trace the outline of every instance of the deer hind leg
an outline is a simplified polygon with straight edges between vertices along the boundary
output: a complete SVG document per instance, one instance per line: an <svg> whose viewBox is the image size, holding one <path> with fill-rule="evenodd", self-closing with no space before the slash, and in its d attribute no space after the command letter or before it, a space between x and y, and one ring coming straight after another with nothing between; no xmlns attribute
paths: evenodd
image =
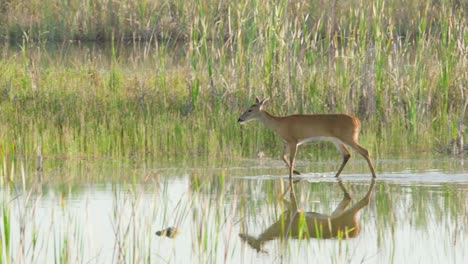
<svg viewBox="0 0 468 264"><path fill-rule="evenodd" d="M291 151L289 146L290 145L286 144L284 154L282 157L282 159L285 163L286 164L288 169L291 169L290 162L288 160ZM293 173L297 175L300 175L301 173L293 168Z"/></svg>
<svg viewBox="0 0 468 264"><path fill-rule="evenodd" d="M355 141L348 145L351 147L362 156L365 158L368 164L372 174L372 177L375 178L376 176L375 172L374 167L370 158L369 152Z"/></svg>
<svg viewBox="0 0 468 264"><path fill-rule="evenodd" d="M343 143L339 142L335 142L335 145L339 151L340 151L343 156L343 161L335 176L335 177L339 177L340 174L347 163L351 156L351 155L348 149Z"/></svg>
<svg viewBox="0 0 468 264"><path fill-rule="evenodd" d="M370 204L371 200L371 196L374 189L375 183L375 179L373 178L372 177L368 192L366 193L365 197L364 197L353 205L349 210L350 210L354 213L358 212L360 210L366 206L367 206Z"/></svg>
<svg viewBox="0 0 468 264"><path fill-rule="evenodd" d="M344 186L340 178L338 181L340 187L343 192L344 197L337 207L331 215L331 216L335 216L340 214L344 212L351 202L352 200L351 196L347 190Z"/></svg>

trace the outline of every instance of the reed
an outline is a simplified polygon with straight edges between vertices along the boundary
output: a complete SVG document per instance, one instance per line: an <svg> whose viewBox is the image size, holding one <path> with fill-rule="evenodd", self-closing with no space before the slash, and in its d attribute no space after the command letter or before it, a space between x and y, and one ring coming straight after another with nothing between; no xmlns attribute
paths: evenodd
<svg viewBox="0 0 468 264"><path fill-rule="evenodd" d="M10 2L0 10L0 34L5 41L2 47L0 82L1 95L0 158L31 157L40 145L45 157L190 157L202 155L235 156L252 156L261 149L274 156L282 151L282 145L273 134L255 126L239 127L235 120L255 95L271 97L271 111L277 114L342 112L355 114L363 120L363 145L369 145L371 153L378 156L419 151L432 151L451 142L453 129L463 116L462 107L467 99L466 87L467 79L467 8L456 1L435 2L423 0L407 2L375 0L370 4L361 0L346 2L265 1L215 2L204 0L190 2L128 1L55 1L46 5L37 0L28 5L20 1ZM321 149L328 149L327 145L319 145Z"/></svg>

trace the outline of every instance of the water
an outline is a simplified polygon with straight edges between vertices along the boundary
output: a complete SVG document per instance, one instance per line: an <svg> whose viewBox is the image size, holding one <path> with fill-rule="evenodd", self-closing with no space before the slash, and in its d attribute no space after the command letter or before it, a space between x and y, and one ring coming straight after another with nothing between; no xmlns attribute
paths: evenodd
<svg viewBox="0 0 468 264"><path fill-rule="evenodd" d="M198 163L144 163L114 160L49 163L44 172L42 185L31 179L22 184L21 175L28 179L34 178L34 171L23 165L24 173L18 168L14 187L6 186L1 190L3 213L10 220L1 224L2 241L6 241L5 227L10 230L10 248L3 242L2 259L10 258L12 263L48 263L54 261L74 263L113 263L118 262L147 263L210 263L214 262L243 263L259 262L269 263L463 263L468 257L467 223L468 175L465 160L457 158L427 160L382 160L378 166L380 171L373 187L364 162L357 161L344 171L341 182L332 177L333 171L327 168L339 165L333 162L300 162L298 167L305 171L315 171L303 174L293 188L295 196L291 196L285 170L278 160L239 160L217 165L207 161ZM252 246L241 236L259 240L262 234L276 222L296 205L299 211L331 215L344 200L346 191L352 198L352 205L364 198L370 189L370 202L357 212L356 219L362 231L353 238L314 239L281 239L281 234L261 243L261 248ZM176 226L180 233L174 238L155 236L156 231ZM312 219L317 214L309 213Z"/></svg>

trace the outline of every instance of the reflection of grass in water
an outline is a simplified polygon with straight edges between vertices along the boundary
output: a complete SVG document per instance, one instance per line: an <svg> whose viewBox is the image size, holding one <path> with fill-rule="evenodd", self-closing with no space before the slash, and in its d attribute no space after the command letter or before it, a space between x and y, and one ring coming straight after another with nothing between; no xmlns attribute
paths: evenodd
<svg viewBox="0 0 468 264"><path fill-rule="evenodd" d="M11 255L10 254L10 236L11 232L10 227L10 223L11 219L10 210L7 204L7 199L6 195L3 195L2 203L2 220L1 218L2 224L0 246L1 255L2 259L10 259Z"/></svg>
<svg viewBox="0 0 468 264"><path fill-rule="evenodd" d="M360 0L340 4L320 2L305 3L242 1L213 5L204 0L188 3L177 1L170 4L141 2L119 5L113 2L99 1L80 5L59 1L51 8L37 0L30 6L18 1L8 5L0 11L4 20L0 30L22 44L17 54L5 47L1 60L0 83L4 84L1 94L1 157L30 157L41 144L45 156L86 157L191 157L199 155L234 156L251 155L261 149L276 155L282 152L282 145L273 134L250 124L241 130L235 120L255 95L272 97L271 111L277 114L332 112L354 113L364 120L362 140L374 156L397 153L432 150L437 144L446 144L456 136L453 128L457 127L465 100L464 85L467 81L466 70L466 8L462 5L421 0L400 6L398 1L374 1L374 6ZM68 45L61 45L52 52L47 51L47 40L106 40L109 47L100 53L95 47L84 47L76 56ZM147 42L129 41L133 36L140 37Z"/></svg>
<svg viewBox="0 0 468 264"><path fill-rule="evenodd" d="M444 183L440 185L415 183L408 185L381 183L376 193L376 200L375 198L377 223L381 228L377 230L379 247L384 247L388 240L393 240L397 243L396 238L398 234L397 230L407 224L411 226L413 230L421 231L430 237L432 235L437 236L436 240L440 240L440 243L446 246L460 245L460 239L467 233L459 227L468 223L467 217L460 217L464 209L467 197L464 191L464 184L456 183ZM434 223L436 223L437 231L433 230ZM449 254L447 250L444 254Z"/></svg>
<svg viewBox="0 0 468 264"><path fill-rule="evenodd" d="M122 166L120 175L131 175L119 185L108 186L112 203L108 221L116 243L106 247L115 249L112 254L115 261L137 262L146 261L178 261L180 239L191 239L193 259L202 262L213 262L225 259L237 258L242 250L236 234L244 228L254 231L263 228L276 220L285 209L283 203L278 198L281 180L244 180L228 176L226 170L200 169L185 177L172 177L159 175L146 182L134 181L134 175L141 175L140 167L134 168ZM88 207L80 208L80 214L74 213L72 204L75 199L94 200L93 192L83 192L78 188L70 188L68 179L81 177L66 174L89 174L94 171L89 164L81 165L87 167L66 169L60 181L66 181L54 187L42 188L50 193L39 193L33 181L26 181L23 187L6 181L2 182L2 201L1 243L3 263L7 263L22 258L27 262L41 262L46 251L51 248L51 254L45 258L63 262L78 260L87 261L86 256L95 253L96 260L103 260L103 252L95 252L90 249L97 245L89 241L88 233L103 226L96 226L96 216L88 215ZM388 240L396 239L392 234L398 231L404 223L409 223L412 229L421 230L430 237L437 235L437 239L447 238L453 233L455 242L461 239L467 220L459 215L465 209L466 193L463 185L447 183L441 186L412 185L408 186L378 181L372 203L359 215L365 232L374 232L365 227L375 226L381 248L389 245ZM277 253L286 259L302 260L302 256L308 259L315 259L318 255L333 260L355 260L352 241L345 241L343 237L338 237L335 248L331 249L324 243L313 240L302 240L294 244L267 244L268 252L274 257ZM315 183L301 182L295 186L299 201L304 210L330 214L342 197L335 182L321 182ZM154 232L168 226L179 226L182 234L173 240L156 237ZM2 172L1 179L13 179L35 177L35 174L24 168ZM345 182L355 201L365 194L368 188L368 182L357 183ZM55 217L52 226L38 220L41 203L48 197L52 197L45 217ZM427 228L435 224L441 228L436 232ZM307 227L302 225L302 235L307 238ZM184 182L180 191L173 182ZM255 258L254 252L243 252ZM437 254L453 254L438 250ZM304 247L309 249L310 253L304 253ZM452 231L453 225L460 228ZM396 248L400 241L394 241Z"/></svg>
<svg viewBox="0 0 468 264"><path fill-rule="evenodd" d="M370 205L360 216L364 229L375 221L377 237L380 250L390 250L386 248L389 244L396 248L393 250L398 250L399 241L395 241L397 235L407 224L411 226L411 231L414 230L422 231L430 237L436 235L443 244L448 243L451 245L453 241L449 241L452 233L459 239L461 230L457 227L467 221L460 217L460 210L464 210L464 202L466 198L462 185L452 184L446 184L451 186L450 191L446 187L438 188L433 186L415 185L406 187L399 184L380 182ZM313 191L319 197L323 197L325 207L333 203L333 198L331 202L326 202L328 195L336 195L336 189L334 192L332 183L315 183L310 185L318 185L321 192ZM264 230L268 224L277 219L277 216L270 217L263 215L252 215L252 218L257 219L256 224L251 224L248 230ZM348 252L343 256L347 259L352 259L353 250L349 251L348 242L344 242L343 247L335 256L339 257L344 252ZM365 189L365 184L359 184L353 188L353 194L364 193ZM268 248L268 252L277 252L276 246L282 247L272 242ZM443 254L453 254L444 251L442 248L434 254L441 258ZM439 233L431 230L435 223L440 226ZM457 202L450 198L453 194L465 196L464 198L458 196ZM451 209L445 208L440 204L450 204ZM320 213L324 210L316 210ZM337 239L341 243L341 237ZM302 193L298 189L297 193ZM254 229L252 226L258 226ZM303 188L302 191L307 190Z"/></svg>

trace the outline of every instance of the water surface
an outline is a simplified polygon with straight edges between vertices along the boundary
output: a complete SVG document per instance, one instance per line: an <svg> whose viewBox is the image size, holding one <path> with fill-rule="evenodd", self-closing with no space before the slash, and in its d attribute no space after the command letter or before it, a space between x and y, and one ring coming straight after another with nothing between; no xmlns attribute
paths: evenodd
<svg viewBox="0 0 468 264"><path fill-rule="evenodd" d="M329 239L311 237L305 232L302 238L285 238L285 233L279 233L278 237L261 243L261 249L251 245L245 238L258 239L292 207L289 185L283 165L278 160L240 160L217 164L208 161L197 163L141 163L132 161L112 160L50 163L42 175L43 183L38 185L33 168L23 165L23 172L18 170L14 186L4 185L1 191L3 209L10 220L1 224L2 238L5 242L6 227L11 233L9 246L3 245L3 258L11 258L12 262L47 263L55 260L76 263L113 263L117 262L156 263L210 263L214 262L243 263L259 262L266 263L462 263L468 258L467 228L468 176L465 160L457 157L425 160L383 160L378 162L379 174L372 189L365 162L356 161L345 170L339 182L333 176L333 169L338 164L334 162L299 162L298 166L304 173L293 186L298 211L314 216L318 214L330 215L342 204L346 191L352 198L351 206L359 202L370 191L369 202L355 215L361 232L347 240L345 235ZM177 227L180 233L174 238L156 236L155 232L168 227ZM25 185L22 184L21 175L26 175Z"/></svg>

